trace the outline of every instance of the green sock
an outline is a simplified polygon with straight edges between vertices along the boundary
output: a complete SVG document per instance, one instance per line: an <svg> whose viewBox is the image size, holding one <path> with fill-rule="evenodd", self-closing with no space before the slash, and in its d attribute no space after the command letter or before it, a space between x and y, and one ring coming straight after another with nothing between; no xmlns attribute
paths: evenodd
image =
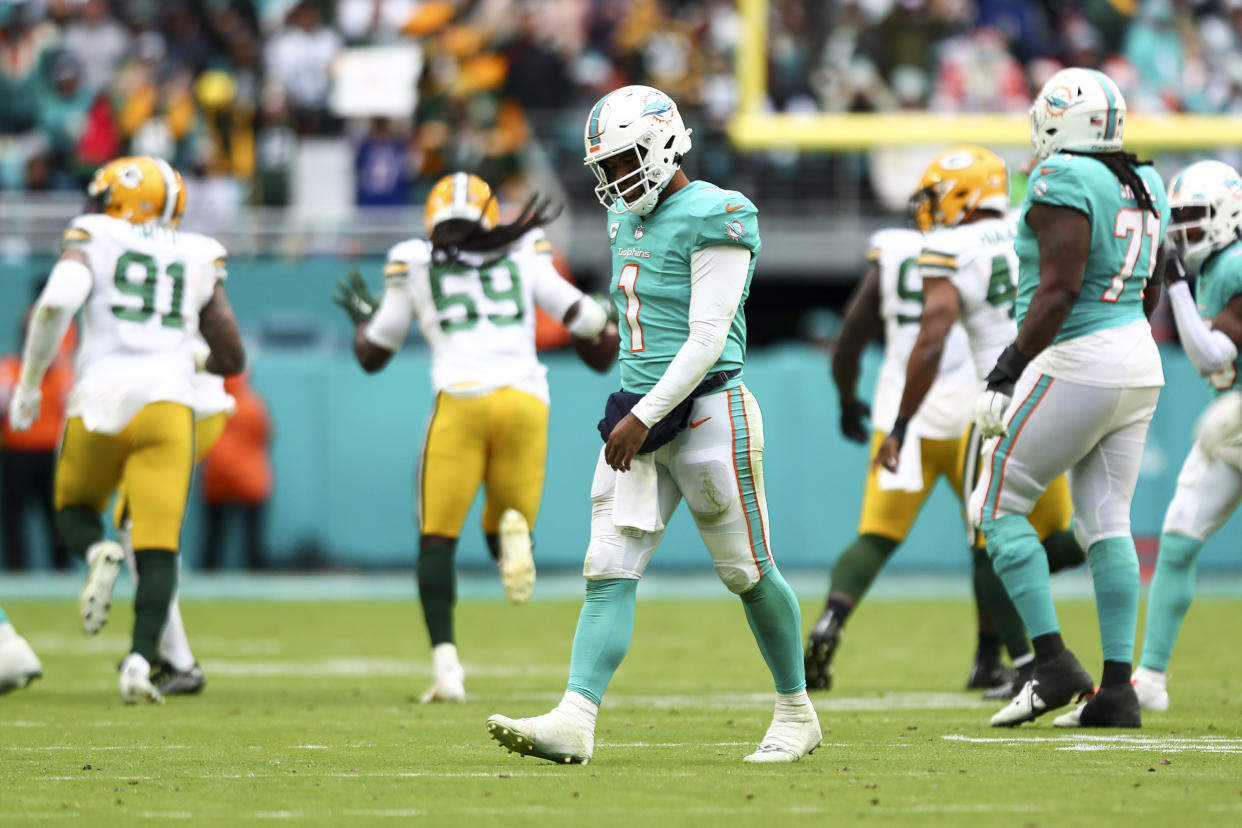
<svg viewBox="0 0 1242 828"><path fill-rule="evenodd" d="M1066 529L1047 536L1042 542L1048 560L1050 572L1055 573L1064 569L1082 565L1086 559L1084 551L1078 542L1072 529Z"/></svg>
<svg viewBox="0 0 1242 828"><path fill-rule="evenodd" d="M62 508L55 513L55 523L57 534L68 551L84 560L88 549L91 545L104 539L105 533L102 517L89 508L73 506Z"/></svg>
<svg viewBox="0 0 1242 828"><path fill-rule="evenodd" d="M567 690L576 692L599 704L612 677L624 658L631 643L635 619L637 579L607 579L587 582L585 597L573 642Z"/></svg>
<svg viewBox="0 0 1242 828"><path fill-rule="evenodd" d="M416 568L418 592L428 633L433 647L442 643L454 643L453 613L456 595L455 585L454 557L456 538L425 535L420 538L419 554Z"/></svg>
<svg viewBox="0 0 1242 828"><path fill-rule="evenodd" d="M1030 647L1022 620L996 572L985 548L972 548L973 582L976 602L980 613L991 618L997 635L1002 641L1012 661L1030 652Z"/></svg>
<svg viewBox="0 0 1242 828"><path fill-rule="evenodd" d="M1134 641L1137 625L1139 584L1139 566L1133 539L1129 535L1098 541L1089 548L1087 556L1096 598L1098 618L1104 660L1129 663L1133 660Z"/></svg>
<svg viewBox="0 0 1242 828"><path fill-rule="evenodd" d="M769 568L752 588L740 595L750 627L773 678L777 692L783 694L795 693L805 688L806 681L801 634L801 620L800 609L795 595L775 566Z"/></svg>
<svg viewBox="0 0 1242 828"><path fill-rule="evenodd" d="M135 560L138 578L134 603L134 619L132 651L141 655L153 664L157 659L159 642L168 618L169 606L177 586L177 570L176 553L170 550L158 549L135 550Z"/></svg>
<svg viewBox="0 0 1242 828"><path fill-rule="evenodd" d="M862 599L882 568L898 546L899 542L882 536L871 534L864 534L858 536L852 544L842 551L834 564L831 575L830 592L848 595L857 603Z"/></svg>
<svg viewBox="0 0 1242 828"><path fill-rule="evenodd" d="M1161 536L1157 562L1150 589L1143 649L1140 663L1142 667L1165 673L1183 621L1194 596L1196 560L1204 542L1182 535L1167 533Z"/></svg>
<svg viewBox="0 0 1242 828"><path fill-rule="evenodd" d="M1001 579L1031 638L1050 633L1059 633L1059 625L1051 596L1050 579L1047 558L1034 530L1024 515L1008 515L997 519L984 520L982 528L987 540L987 550L996 573Z"/></svg>

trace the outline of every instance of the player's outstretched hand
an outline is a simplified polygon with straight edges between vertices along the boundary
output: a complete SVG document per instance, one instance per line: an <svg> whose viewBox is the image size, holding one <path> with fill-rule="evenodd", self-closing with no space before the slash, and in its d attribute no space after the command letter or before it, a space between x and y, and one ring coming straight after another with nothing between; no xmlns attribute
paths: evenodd
<svg viewBox="0 0 1242 828"><path fill-rule="evenodd" d="M41 391L39 387L29 388L19 383L14 389L10 402L8 413L9 427L13 430L19 432L28 430L39 416L41 405Z"/></svg>
<svg viewBox="0 0 1242 828"><path fill-rule="evenodd" d="M867 443L869 434L865 420L870 417L869 405L864 401L856 399L852 401L842 401L842 408L840 418L840 427L843 435L849 440L859 443Z"/></svg>
<svg viewBox="0 0 1242 828"><path fill-rule="evenodd" d="M335 304L343 308L355 325L369 320L376 308L377 302L370 292L361 274L355 269L348 273L345 281L338 282L338 291L333 300Z"/></svg>
<svg viewBox="0 0 1242 828"><path fill-rule="evenodd" d="M893 473L897 471L899 463L899 458L902 445L901 441L895 435L889 435L882 443L873 461L874 465L881 467Z"/></svg>
<svg viewBox="0 0 1242 828"><path fill-rule="evenodd" d="M975 415L975 421L984 439L1008 435L1008 429L1004 422L1004 416L1012 400L1012 383L1007 389L1002 387L994 388L990 387L981 393L976 402Z"/></svg>
<svg viewBox="0 0 1242 828"><path fill-rule="evenodd" d="M629 471L631 461L646 440L649 428L630 412L613 429L605 446L605 461L616 471Z"/></svg>

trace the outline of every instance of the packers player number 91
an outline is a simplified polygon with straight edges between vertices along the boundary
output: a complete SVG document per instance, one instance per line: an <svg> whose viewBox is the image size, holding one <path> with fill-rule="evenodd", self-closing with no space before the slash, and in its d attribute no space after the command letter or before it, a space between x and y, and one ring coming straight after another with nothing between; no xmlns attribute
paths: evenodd
<svg viewBox="0 0 1242 828"><path fill-rule="evenodd" d="M197 369L223 375L242 370L246 354L225 291L226 253L216 240L177 229L187 199L181 176L162 158L131 157L114 160L98 170L87 191L93 212L76 217L65 232L62 251L36 304L24 347L21 377L10 406L9 417L14 428L27 427L39 410L39 383L76 311L84 310L83 332L55 479L55 504L58 535L69 550L85 559L90 569L79 602L83 628L95 634L107 619L113 586L123 557L119 544L105 539L102 515L118 485L126 490L138 580L131 652L121 665L120 692L126 702L162 700L149 676L177 582L176 556L195 454L194 377ZM206 347L195 347L200 335Z"/></svg>

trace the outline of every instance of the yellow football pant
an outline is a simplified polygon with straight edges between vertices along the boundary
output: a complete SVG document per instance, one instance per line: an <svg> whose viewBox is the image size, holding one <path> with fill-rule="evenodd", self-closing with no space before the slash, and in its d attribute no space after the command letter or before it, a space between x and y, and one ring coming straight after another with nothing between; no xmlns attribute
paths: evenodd
<svg viewBox="0 0 1242 828"><path fill-rule="evenodd" d="M187 406L170 402L157 402L146 405L122 431L114 435L89 432L77 416L67 421L56 470L54 504L57 510L68 507L85 507L102 516L114 491L121 485L128 494L128 507L133 523L132 537L135 549L165 549L177 552L195 455L193 413Z"/></svg>
<svg viewBox="0 0 1242 828"><path fill-rule="evenodd" d="M195 421L195 455L194 462L196 466L204 459L221 435L226 425L228 416L226 412L219 412ZM119 490L113 511L113 523L116 528L121 528L127 515L128 502L125 488L123 483Z"/></svg>
<svg viewBox="0 0 1242 828"><path fill-rule="evenodd" d="M526 392L505 388L480 397L456 397L443 392L439 393L428 426L420 466L419 497L419 524L421 534L458 538L480 484L485 488L486 502L482 520L484 533L497 533L501 513L510 508L520 511L533 529L542 496L547 448L548 407L542 400Z"/></svg>
<svg viewBox="0 0 1242 828"><path fill-rule="evenodd" d="M878 469L873 465L869 466L864 493L858 534L871 534L903 542L940 475L944 476L960 499L964 473L967 463L979 464L977 449L971 452L970 429L962 437L944 440L921 439L921 453L923 488L919 491L881 490L878 484ZM1041 540L1056 532L1069 528L1072 520L1072 505L1067 481L1062 475L1051 484L1037 503L1028 518ZM887 435L877 431L872 436L871 453L872 458Z"/></svg>
<svg viewBox="0 0 1242 828"><path fill-rule="evenodd" d="M935 440L923 438L921 442L921 457L923 480L923 488L916 492L900 490L881 490L878 481L879 470L873 463L869 465L865 486L858 534L878 535L900 543L904 540L938 479L943 476L948 479L955 492L960 491L962 468L959 457L961 438ZM874 458L875 454L887 435L877 430L872 437L870 457Z"/></svg>

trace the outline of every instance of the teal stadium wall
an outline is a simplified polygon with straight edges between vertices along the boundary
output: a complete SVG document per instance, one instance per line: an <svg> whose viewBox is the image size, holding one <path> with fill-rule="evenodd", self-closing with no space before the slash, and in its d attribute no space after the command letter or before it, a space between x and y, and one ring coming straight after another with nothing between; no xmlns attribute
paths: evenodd
<svg viewBox="0 0 1242 828"><path fill-rule="evenodd" d="M419 447L432 400L429 380L430 354L416 334L380 375L366 376L348 351L349 325L330 300L336 280L350 267L359 265L374 286L379 284L379 260L310 260L296 261L233 261L228 291L245 333L262 345L253 352L254 383L269 401L275 424L273 455L277 482L267 525L273 566L391 567L412 565L416 543L413 485ZM790 345L752 350L744 377L762 406L766 441L765 470L774 554L782 566L825 569L855 534L867 451L839 436L836 395L829 382L826 352L808 346ZM552 397L547 483L536 533L536 555L543 567L579 568L588 536L590 479L601 443L595 427L607 394L616 389L616 375L600 376L585 369L569 351L546 354ZM1157 536L1195 420L1211 395L1178 347L1164 347L1167 384L1151 432L1133 510L1134 534L1148 540ZM958 502L942 482L891 565L909 570L963 571L968 563ZM708 557L684 508L673 520L652 566L707 569ZM16 343L16 319L28 293L27 278L47 263L12 267L0 287L0 306L10 310L0 324L0 341ZM1207 546L1200 561L1203 568L1235 568L1241 565L1242 515L1236 515ZM479 525L480 497L463 533L459 557L464 566L490 565ZM191 565L200 557L201 505L194 503L186 526L184 547ZM867 353L861 388L871 388L879 365L879 350ZM240 550L232 548L231 561L240 562Z"/></svg>

